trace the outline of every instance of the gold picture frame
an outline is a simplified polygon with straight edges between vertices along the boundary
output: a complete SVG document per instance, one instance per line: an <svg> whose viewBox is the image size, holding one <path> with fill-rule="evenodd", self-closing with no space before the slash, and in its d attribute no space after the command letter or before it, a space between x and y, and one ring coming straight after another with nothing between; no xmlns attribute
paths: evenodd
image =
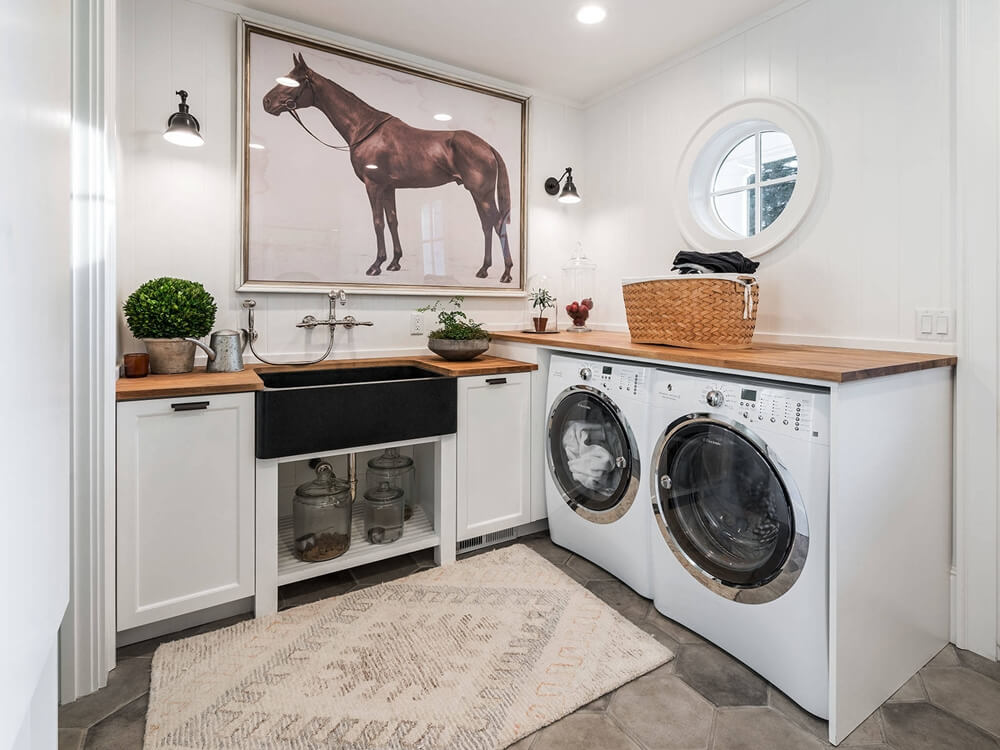
<svg viewBox="0 0 1000 750"><path fill-rule="evenodd" d="M240 125L241 243L239 291L314 292L336 287L359 293L490 296L524 296L526 276L526 194L528 97L446 75L328 42L241 20L241 121ZM491 247L492 264L487 264L486 247Z"/></svg>

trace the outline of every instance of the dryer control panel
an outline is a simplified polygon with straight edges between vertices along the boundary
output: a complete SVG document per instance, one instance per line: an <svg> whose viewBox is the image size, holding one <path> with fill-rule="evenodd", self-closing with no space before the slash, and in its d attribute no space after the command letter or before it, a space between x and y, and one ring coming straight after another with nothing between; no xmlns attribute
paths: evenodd
<svg viewBox="0 0 1000 750"><path fill-rule="evenodd" d="M748 381L737 382L707 377L695 377L658 371L654 383L653 404L665 406L673 401L672 409L679 409L686 413L714 413L756 429L776 430L796 437L827 440L828 419L816 413L817 394L809 390L782 387L778 384Z"/></svg>

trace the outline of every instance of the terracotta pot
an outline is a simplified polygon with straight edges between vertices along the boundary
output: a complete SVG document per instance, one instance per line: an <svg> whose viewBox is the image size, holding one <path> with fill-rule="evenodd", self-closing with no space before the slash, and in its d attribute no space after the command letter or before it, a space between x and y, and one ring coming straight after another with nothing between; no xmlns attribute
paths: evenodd
<svg viewBox="0 0 1000 750"><path fill-rule="evenodd" d="M471 360L487 351L489 347L489 338L457 340L434 338L428 338L428 348L437 355L447 360L456 361Z"/></svg>
<svg viewBox="0 0 1000 750"><path fill-rule="evenodd" d="M533 317L532 319L535 331L539 332L543 332L546 330L548 317Z"/></svg>
<svg viewBox="0 0 1000 750"><path fill-rule="evenodd" d="M192 372L194 363L195 345L192 341L181 338L151 338L142 340L149 354L149 366L151 374L174 374Z"/></svg>

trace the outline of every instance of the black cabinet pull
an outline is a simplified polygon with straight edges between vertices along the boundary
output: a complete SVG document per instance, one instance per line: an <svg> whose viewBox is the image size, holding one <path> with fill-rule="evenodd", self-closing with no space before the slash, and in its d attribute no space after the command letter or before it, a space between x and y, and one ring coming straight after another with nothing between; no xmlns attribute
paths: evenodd
<svg viewBox="0 0 1000 750"><path fill-rule="evenodd" d="M500 384L507 384L507 377L502 377L500 378L487 378L486 383L491 385Z"/></svg>
<svg viewBox="0 0 1000 750"><path fill-rule="evenodd" d="M171 404L171 408L176 411L190 411L207 409L210 403L209 401L200 401L198 402L175 403Z"/></svg>

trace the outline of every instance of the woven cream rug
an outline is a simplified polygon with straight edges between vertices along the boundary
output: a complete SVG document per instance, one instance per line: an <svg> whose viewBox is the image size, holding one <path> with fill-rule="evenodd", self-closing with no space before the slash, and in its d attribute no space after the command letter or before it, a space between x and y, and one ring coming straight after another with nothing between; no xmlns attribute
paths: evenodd
<svg viewBox="0 0 1000 750"><path fill-rule="evenodd" d="M487 750L502 748L671 659L672 653L525 545L516 545L401 579L158 647L153 659L145 747L158 749L357 750L407 749Z"/></svg>

